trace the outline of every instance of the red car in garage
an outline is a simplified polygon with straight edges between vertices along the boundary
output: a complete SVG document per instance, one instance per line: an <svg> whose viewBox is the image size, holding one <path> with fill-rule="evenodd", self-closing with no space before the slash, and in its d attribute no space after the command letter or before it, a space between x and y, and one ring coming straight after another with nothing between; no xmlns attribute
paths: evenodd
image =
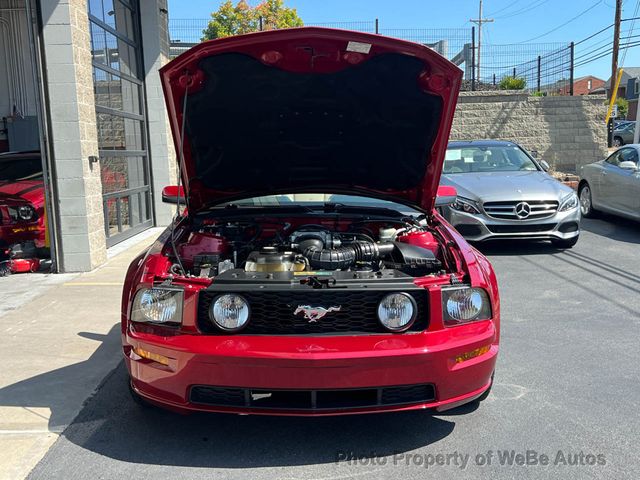
<svg viewBox="0 0 640 480"><path fill-rule="evenodd" d="M27 201L35 210L38 228L35 238L31 234L30 239L34 240L37 247L44 247L46 242L45 207L45 196L42 164L40 152L35 151L26 152L12 152L0 153L0 194L10 195L15 197L19 197Z"/></svg>
<svg viewBox="0 0 640 480"><path fill-rule="evenodd" d="M39 220L36 211L30 202L22 198L17 196L0 193L0 262L3 262L11 256L11 247L18 245L22 245L27 242L34 241L38 238L40 230ZM5 271L3 268L2 275Z"/></svg>
<svg viewBox="0 0 640 480"><path fill-rule="evenodd" d="M439 215L435 207L455 201L455 188L438 186L462 74L456 66L425 46L377 35L318 28L300 28L236 36L199 44L164 67L161 74L177 151L185 152L180 163L187 208L148 250L133 261L126 275L122 303L122 346L134 399L182 412L203 411L274 415L333 415L423 409L444 410L484 398L491 387L499 346L500 293L489 261L471 246ZM181 191L174 186L166 199Z"/></svg>

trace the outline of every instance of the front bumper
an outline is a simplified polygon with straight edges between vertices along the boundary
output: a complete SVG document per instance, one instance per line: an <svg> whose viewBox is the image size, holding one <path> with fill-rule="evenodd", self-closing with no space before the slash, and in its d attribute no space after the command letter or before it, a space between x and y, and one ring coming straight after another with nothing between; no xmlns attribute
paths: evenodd
<svg viewBox="0 0 640 480"><path fill-rule="evenodd" d="M447 207L443 213L448 222L455 228L469 241L477 242L495 239L532 239L549 240L553 239L566 240L579 236L580 232L579 228L581 216L579 207L563 212L556 212L553 216L541 219L513 220L508 220L493 218L483 213L477 214L470 214Z"/></svg>
<svg viewBox="0 0 640 480"><path fill-rule="evenodd" d="M490 387L498 350L498 334L493 321L482 321L473 324L429 332L392 335L326 336L227 336L181 335L170 337L128 331L123 335L125 359L134 391L151 402L180 412L199 411L272 415L334 415L424 409L446 410L474 400ZM190 393L193 386L208 386L268 390L318 390L367 389L389 386L433 384L436 397L425 402L356 408L325 408L321 409L267 408L240 406L208 405L191 401ZM134 347L168 357L168 365L142 358L135 353ZM456 356L488 346L487 352L465 361L456 362Z"/></svg>

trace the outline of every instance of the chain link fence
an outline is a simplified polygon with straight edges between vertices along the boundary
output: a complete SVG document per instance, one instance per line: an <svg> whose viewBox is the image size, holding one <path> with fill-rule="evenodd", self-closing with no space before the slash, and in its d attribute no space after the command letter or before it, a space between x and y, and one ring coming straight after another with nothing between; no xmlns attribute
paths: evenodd
<svg viewBox="0 0 640 480"><path fill-rule="evenodd" d="M499 90L504 79L510 77L524 80L524 89L530 93L537 92L541 95L573 95L574 50L573 44L547 43L536 43L500 45L483 43L479 52L477 47L475 27L467 28L385 28L378 19L367 21L337 22L318 23L306 22L305 26L315 26L344 29L379 34L411 41L428 46L460 67L464 73L462 90ZM200 41L209 19L170 19L169 26L171 45L171 55L176 56Z"/></svg>

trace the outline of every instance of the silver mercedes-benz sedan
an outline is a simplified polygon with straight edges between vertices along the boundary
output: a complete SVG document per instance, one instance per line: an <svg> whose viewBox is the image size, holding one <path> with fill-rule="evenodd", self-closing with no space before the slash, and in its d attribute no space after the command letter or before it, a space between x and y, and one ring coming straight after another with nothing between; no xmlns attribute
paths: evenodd
<svg viewBox="0 0 640 480"><path fill-rule="evenodd" d="M593 216L596 211L602 211L640 221L640 144L631 144L618 149L607 158L603 160L583 166L580 170L579 194L582 214L587 217Z"/></svg>
<svg viewBox="0 0 640 480"><path fill-rule="evenodd" d="M550 240L557 248L570 248L577 243L580 231L580 212L578 198L573 189L559 182L546 172L548 165L543 161L538 162L517 144L503 141L484 140L479 141L451 142L447 149L441 184L455 187L458 194L457 201L451 206L443 208L443 215L461 234L471 241L482 241L501 238L514 239L533 239Z"/></svg>

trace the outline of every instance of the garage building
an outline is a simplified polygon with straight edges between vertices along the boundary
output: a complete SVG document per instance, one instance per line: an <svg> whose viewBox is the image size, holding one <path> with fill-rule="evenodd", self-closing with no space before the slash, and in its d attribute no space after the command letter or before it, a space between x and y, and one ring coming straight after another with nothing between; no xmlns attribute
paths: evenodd
<svg viewBox="0 0 640 480"><path fill-rule="evenodd" d="M89 271L106 261L108 248L155 225L166 225L171 220L172 210L161 202L161 188L176 181L175 157L157 69L169 59L168 16L166 0L0 0L0 151L31 151L41 155L47 231L46 247L50 249L53 271Z"/></svg>

